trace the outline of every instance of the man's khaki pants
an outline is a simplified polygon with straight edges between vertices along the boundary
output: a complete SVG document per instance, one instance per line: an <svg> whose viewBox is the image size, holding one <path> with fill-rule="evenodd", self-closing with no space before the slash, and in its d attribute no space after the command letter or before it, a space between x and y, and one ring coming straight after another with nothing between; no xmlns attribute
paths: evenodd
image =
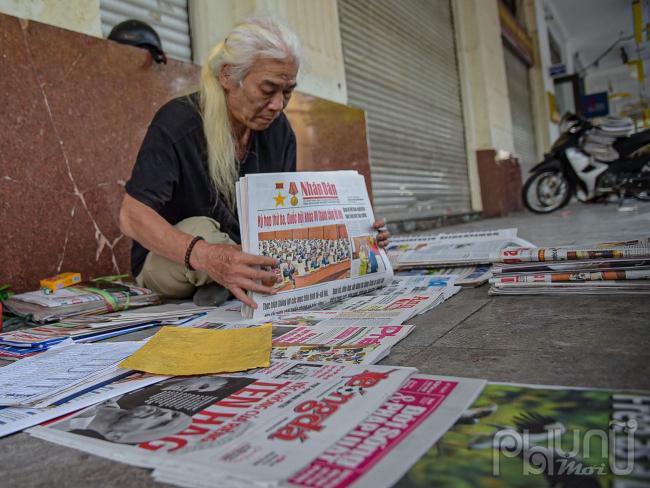
<svg viewBox="0 0 650 488"><path fill-rule="evenodd" d="M146 257L141 273L135 278L138 286L149 288L165 298L177 298L181 299L193 297L196 288L213 282L212 278L204 271L190 271L181 263L177 263L153 253L149 252ZM191 217L177 223L175 227L184 232L193 236L202 236L207 243L228 244L237 244L230 239L229 235L220 231L220 223L208 217Z"/></svg>

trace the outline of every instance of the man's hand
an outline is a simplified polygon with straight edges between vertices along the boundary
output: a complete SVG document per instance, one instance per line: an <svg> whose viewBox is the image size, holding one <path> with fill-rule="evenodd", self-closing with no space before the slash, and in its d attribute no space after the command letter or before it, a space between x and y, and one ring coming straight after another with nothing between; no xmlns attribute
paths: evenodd
<svg viewBox="0 0 650 488"><path fill-rule="evenodd" d="M379 232L376 238L378 245L383 248L387 247L389 236L390 238L390 233L385 227L386 223L385 219L377 219L373 225L374 229L378 230Z"/></svg>
<svg viewBox="0 0 650 488"><path fill-rule="evenodd" d="M191 265L196 269L206 271L215 281L231 291L234 296L250 307L256 309L257 305L251 298L247 296L246 291L251 291L275 295L276 291L271 285L279 280L275 273L258 269L262 266L277 266L277 260L271 257L259 256L242 252L240 246L229 244L211 244L199 240L191 256Z"/></svg>

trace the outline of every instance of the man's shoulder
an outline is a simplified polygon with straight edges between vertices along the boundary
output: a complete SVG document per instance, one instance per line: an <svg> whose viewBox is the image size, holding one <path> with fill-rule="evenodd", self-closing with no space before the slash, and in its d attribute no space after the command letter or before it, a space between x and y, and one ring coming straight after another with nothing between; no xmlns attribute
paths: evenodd
<svg viewBox="0 0 650 488"><path fill-rule="evenodd" d="M195 93L191 95L178 97L171 100L164 104L157 112L152 121L151 125L161 129L175 142L183 138L188 134L197 130L202 130L202 121L198 105L198 99Z"/></svg>

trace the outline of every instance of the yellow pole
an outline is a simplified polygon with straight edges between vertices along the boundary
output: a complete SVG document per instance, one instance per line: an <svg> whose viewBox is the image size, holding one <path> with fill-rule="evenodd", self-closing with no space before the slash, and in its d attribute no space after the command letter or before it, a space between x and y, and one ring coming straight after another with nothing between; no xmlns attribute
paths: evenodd
<svg viewBox="0 0 650 488"><path fill-rule="evenodd" d="M634 32L635 40L637 44L641 44L643 40L643 22L642 9L640 0L634 0L632 6L633 12Z"/></svg>

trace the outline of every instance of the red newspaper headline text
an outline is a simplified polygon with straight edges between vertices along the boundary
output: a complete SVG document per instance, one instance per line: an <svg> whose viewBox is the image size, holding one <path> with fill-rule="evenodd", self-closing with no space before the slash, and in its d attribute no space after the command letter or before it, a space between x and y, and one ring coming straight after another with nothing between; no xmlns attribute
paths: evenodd
<svg viewBox="0 0 650 488"><path fill-rule="evenodd" d="M275 213L264 215L258 215L257 224L259 229L266 228L302 224L309 224L321 222L340 221L344 220L344 213L339 209L330 209L326 210L307 210L303 211Z"/></svg>
<svg viewBox="0 0 650 488"><path fill-rule="evenodd" d="M270 439L289 441L299 440L303 442L309 439L309 431L320 432L324 427L324 422L338 410L340 406L346 403L355 396L363 394L363 389L371 388L388 377L393 370L385 373L366 370L362 373L351 377L343 386L319 401L311 400L304 402L294 408L294 412L300 414L278 430L269 435Z"/></svg>
<svg viewBox="0 0 650 488"><path fill-rule="evenodd" d="M218 407L241 408L248 408L275 393L290 384L289 382L281 383L268 383L258 381L241 389L222 400L193 415L191 425L174 435L151 441L140 443L137 447L153 451L157 451L163 449L169 453L186 447L190 439L210 433L213 429L204 425L213 426L220 425L236 416L236 413L218 411Z"/></svg>

